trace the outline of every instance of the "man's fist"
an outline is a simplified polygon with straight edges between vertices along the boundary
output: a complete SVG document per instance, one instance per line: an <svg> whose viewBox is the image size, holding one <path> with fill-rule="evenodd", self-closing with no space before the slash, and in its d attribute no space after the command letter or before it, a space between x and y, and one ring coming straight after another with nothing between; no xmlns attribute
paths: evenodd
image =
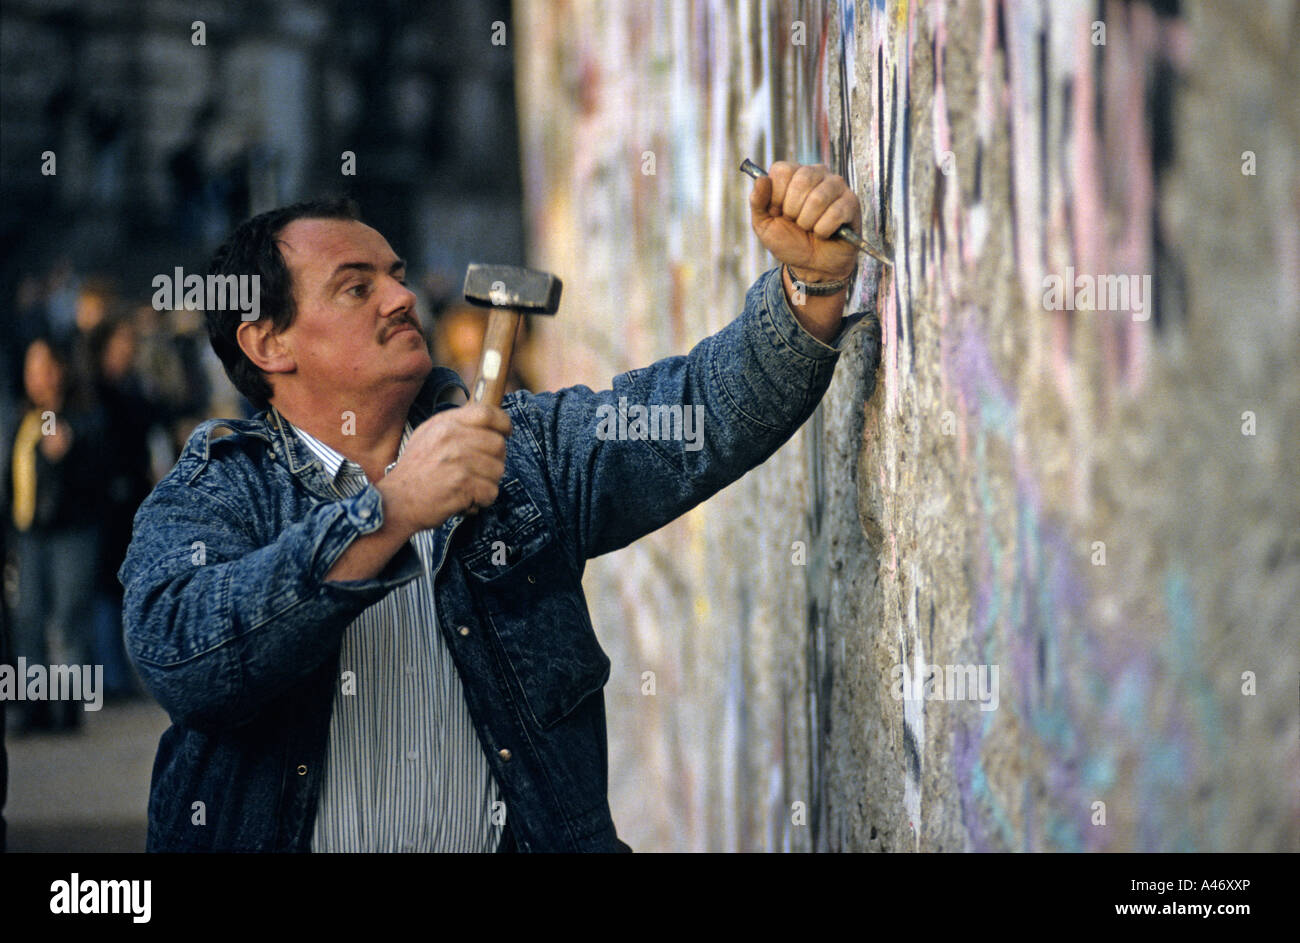
<svg viewBox="0 0 1300 943"><path fill-rule="evenodd" d="M752 226L763 244L777 260L791 266L799 277L807 281L832 281L850 276L857 263L858 250L846 242L830 238L841 225L846 224L855 231L861 231L861 209L859 201L842 176L831 174L825 165L798 165L786 162L773 163L766 175L755 180L750 196Z"/></svg>
<svg viewBox="0 0 1300 943"><path fill-rule="evenodd" d="M456 513L472 513L495 502L505 468L506 440L513 430L508 416L502 408L471 402L463 406L438 412L414 430L398 463L376 486L383 496L385 519L412 533L438 526Z"/></svg>

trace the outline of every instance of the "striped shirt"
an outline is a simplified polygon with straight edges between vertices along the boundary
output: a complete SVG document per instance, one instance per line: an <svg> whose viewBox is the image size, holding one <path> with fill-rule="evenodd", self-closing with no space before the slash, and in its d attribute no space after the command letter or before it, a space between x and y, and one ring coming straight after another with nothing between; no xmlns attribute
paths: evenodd
<svg viewBox="0 0 1300 943"><path fill-rule="evenodd" d="M461 679L437 625L433 574L440 561L433 556L433 531L421 531L411 539L425 570L422 576L393 590L365 611L344 631L340 664L340 683L333 700L321 794L311 845L313 852L493 852L500 842L505 812L466 705ZM292 430L318 460L344 497L362 492L369 482L360 466L297 427ZM409 423L403 431L399 460L412 431Z"/></svg>

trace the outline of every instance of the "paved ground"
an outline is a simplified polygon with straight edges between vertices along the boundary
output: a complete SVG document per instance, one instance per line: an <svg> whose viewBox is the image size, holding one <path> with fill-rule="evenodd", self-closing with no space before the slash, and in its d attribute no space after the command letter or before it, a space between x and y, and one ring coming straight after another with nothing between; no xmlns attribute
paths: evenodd
<svg viewBox="0 0 1300 943"><path fill-rule="evenodd" d="M166 714L151 700L107 705L99 712L86 712L82 731L69 735L42 735L18 738L11 728L5 738L9 756L9 798L4 812L8 825L8 850L12 852L79 852L144 851L148 789L153 761L159 738L168 725Z"/></svg>

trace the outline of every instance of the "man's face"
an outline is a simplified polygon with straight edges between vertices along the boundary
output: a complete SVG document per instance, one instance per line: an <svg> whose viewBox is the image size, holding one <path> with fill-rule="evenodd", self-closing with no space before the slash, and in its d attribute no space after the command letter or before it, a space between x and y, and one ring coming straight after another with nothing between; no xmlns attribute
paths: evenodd
<svg viewBox="0 0 1300 943"><path fill-rule="evenodd" d="M395 387L416 389L433 368L415 307L416 297L405 286L405 264L375 229L353 220L303 219L287 225L277 237L281 253L291 274L296 311L292 325L279 336L296 363L296 380L309 388L358 395L357 414L366 410L365 396Z"/></svg>

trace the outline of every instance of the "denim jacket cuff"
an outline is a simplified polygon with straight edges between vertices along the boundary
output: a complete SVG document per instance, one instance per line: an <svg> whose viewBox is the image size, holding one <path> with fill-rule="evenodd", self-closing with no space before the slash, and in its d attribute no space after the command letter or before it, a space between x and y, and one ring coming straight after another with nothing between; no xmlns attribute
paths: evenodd
<svg viewBox="0 0 1300 943"><path fill-rule="evenodd" d="M842 317L839 331L830 344L824 343L806 330L799 322L787 300L782 281L780 266L763 275L768 280L764 286L765 309L769 316L768 326L782 342L810 359L825 359L837 357L849 331L865 317L868 312L859 312Z"/></svg>
<svg viewBox="0 0 1300 943"><path fill-rule="evenodd" d="M421 568L418 556L408 541L374 578L363 580L326 582L326 575L355 539L378 531L383 525L383 507L381 493L371 484L359 493L338 502L338 514L327 527L318 546L311 574L312 579L318 584L351 594L364 594L374 593L377 598L392 589L420 576Z"/></svg>

